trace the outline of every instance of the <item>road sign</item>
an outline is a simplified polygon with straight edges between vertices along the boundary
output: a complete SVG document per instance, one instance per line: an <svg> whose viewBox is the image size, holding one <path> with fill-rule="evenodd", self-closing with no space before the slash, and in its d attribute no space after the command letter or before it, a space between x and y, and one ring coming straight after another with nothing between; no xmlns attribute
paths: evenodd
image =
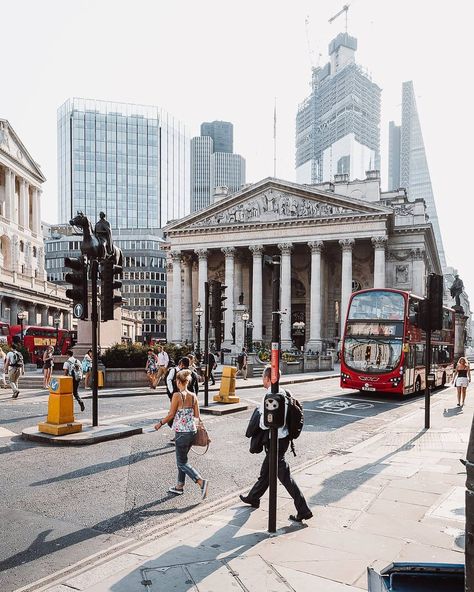
<svg viewBox="0 0 474 592"><path fill-rule="evenodd" d="M55 378L53 378L50 383L50 388L53 392L57 390L59 386L59 383L57 379Z"/></svg>
<svg viewBox="0 0 474 592"><path fill-rule="evenodd" d="M84 311L84 307L82 303L78 303L74 305L73 310L73 314L74 318L82 318Z"/></svg>

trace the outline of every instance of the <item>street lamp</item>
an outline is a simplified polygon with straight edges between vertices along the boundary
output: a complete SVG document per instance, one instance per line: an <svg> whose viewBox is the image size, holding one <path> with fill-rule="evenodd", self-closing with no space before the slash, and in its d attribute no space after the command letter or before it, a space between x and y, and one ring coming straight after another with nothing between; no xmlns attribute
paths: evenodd
<svg viewBox="0 0 474 592"><path fill-rule="evenodd" d="M244 311L242 315L242 319L244 323L244 343L246 346L247 336L247 324L250 318L248 311Z"/></svg>
<svg viewBox="0 0 474 592"><path fill-rule="evenodd" d="M197 341L196 354L199 359L201 355L200 341L201 327L201 317L204 311L199 302L195 310L195 314L197 318L197 320L195 325L197 333Z"/></svg>
<svg viewBox="0 0 474 592"><path fill-rule="evenodd" d="M21 345L24 345L23 327L23 323L26 318L27 318L28 314L26 311L22 311L17 314L17 321L20 325L20 339Z"/></svg>
<svg viewBox="0 0 474 592"><path fill-rule="evenodd" d="M60 354L59 345L59 333L60 317L59 315L55 315L53 319L53 323L56 330L56 345L54 349L55 350L55 354L58 355Z"/></svg>
<svg viewBox="0 0 474 592"><path fill-rule="evenodd" d="M247 325L247 330L248 334L247 338L248 346L248 352L251 353L253 352L253 331L254 325L253 323L250 319Z"/></svg>

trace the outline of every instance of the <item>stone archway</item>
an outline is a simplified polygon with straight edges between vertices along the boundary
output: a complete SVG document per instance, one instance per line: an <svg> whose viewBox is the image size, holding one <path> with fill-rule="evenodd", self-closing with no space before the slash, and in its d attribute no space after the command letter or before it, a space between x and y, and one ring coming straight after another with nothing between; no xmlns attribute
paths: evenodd
<svg viewBox="0 0 474 592"><path fill-rule="evenodd" d="M9 237L5 234L0 237L0 267L6 270L11 270L11 241Z"/></svg>

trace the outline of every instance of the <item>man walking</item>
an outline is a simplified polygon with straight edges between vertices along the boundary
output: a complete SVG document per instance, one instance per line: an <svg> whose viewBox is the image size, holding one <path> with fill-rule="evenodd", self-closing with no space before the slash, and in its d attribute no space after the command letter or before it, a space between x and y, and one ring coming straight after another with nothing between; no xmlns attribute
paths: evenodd
<svg viewBox="0 0 474 592"><path fill-rule="evenodd" d="M288 410L288 401L286 401L285 408L285 425L278 429L278 477L283 486L284 486L294 501L297 513L289 516L290 520L297 522L310 519L313 515L301 491L291 475L289 466L285 458L285 454L290 444L286 422ZM266 455L261 467L260 474L257 481L246 496L240 495L240 499L245 503L250 505L255 508L258 508L260 504L260 499L266 491L269 485L269 448L265 445ZM267 392L271 392L271 367L267 366L264 371L263 376L263 385ZM269 429L264 425L263 412L263 400L260 409L260 428L263 430Z"/></svg>
<svg viewBox="0 0 474 592"><path fill-rule="evenodd" d="M241 373L245 381L246 379L247 381L247 376L248 360L247 351L245 347L243 347L241 352L239 354L237 359L238 369L236 376L237 376Z"/></svg>
<svg viewBox="0 0 474 592"><path fill-rule="evenodd" d="M167 353L162 346L157 346L157 352L158 366L156 378L155 377L156 382L156 386L159 386L160 380L166 376L167 369L169 365L169 357Z"/></svg>
<svg viewBox="0 0 474 592"><path fill-rule="evenodd" d="M178 391L176 383L176 375L180 370L185 369L191 369L191 378L189 384L189 390L197 395L198 395L199 391L198 376L196 372L190 368L190 361L188 357L184 357L179 360L178 366L174 367L171 367L166 377L166 384L167 392L168 396L171 400L174 393Z"/></svg>
<svg viewBox="0 0 474 592"><path fill-rule="evenodd" d="M75 357L72 350L68 350L67 355L69 356L63 365L64 375L72 377L73 385L73 395L80 407L82 412L85 410L85 406L83 402L78 393L78 387L83 375L81 362Z"/></svg>
<svg viewBox="0 0 474 592"><path fill-rule="evenodd" d="M24 372L24 361L23 356L19 350L17 343L12 343L12 350L6 355L5 364L5 372L8 372L9 381L13 392L12 397L14 399L18 398L20 392L19 387L19 381L20 377Z"/></svg>
<svg viewBox="0 0 474 592"><path fill-rule="evenodd" d="M215 385L215 378L213 372L216 368L217 366L216 359L213 353L209 351L208 358L208 369L207 367L208 376L211 382L211 385Z"/></svg>

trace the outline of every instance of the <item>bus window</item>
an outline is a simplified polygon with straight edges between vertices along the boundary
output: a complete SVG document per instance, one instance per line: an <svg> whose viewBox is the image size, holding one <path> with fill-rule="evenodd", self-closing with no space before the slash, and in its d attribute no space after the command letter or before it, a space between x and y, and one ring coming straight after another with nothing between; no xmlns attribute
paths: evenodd
<svg viewBox="0 0 474 592"><path fill-rule="evenodd" d="M423 366L425 363L425 344L416 344L415 349L415 366Z"/></svg>
<svg viewBox="0 0 474 592"><path fill-rule="evenodd" d="M374 290L372 291L359 293L354 295L352 299L348 315L349 319L403 320L405 311L405 300L402 294L383 290Z"/></svg>

